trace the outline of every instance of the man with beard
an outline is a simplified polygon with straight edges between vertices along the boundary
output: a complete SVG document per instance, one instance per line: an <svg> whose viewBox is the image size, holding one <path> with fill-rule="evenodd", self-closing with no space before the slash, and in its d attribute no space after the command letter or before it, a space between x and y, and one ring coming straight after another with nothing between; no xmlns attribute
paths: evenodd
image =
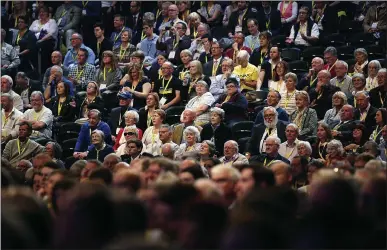
<svg viewBox="0 0 387 250"><path fill-rule="evenodd" d="M263 109L264 119L264 123L257 125L253 128L252 135L246 146L247 150L246 150L245 154L248 159L252 156L255 156L265 152L265 140L270 136L275 136L280 138L280 141L285 141L286 139L285 131L286 127L284 123L278 120L278 113L274 107L269 106Z"/></svg>

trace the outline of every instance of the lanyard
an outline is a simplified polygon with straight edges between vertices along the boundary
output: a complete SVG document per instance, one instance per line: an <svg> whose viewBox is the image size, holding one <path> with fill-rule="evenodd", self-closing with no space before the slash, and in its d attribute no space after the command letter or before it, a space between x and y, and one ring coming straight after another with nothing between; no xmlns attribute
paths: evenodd
<svg viewBox="0 0 387 250"><path fill-rule="evenodd" d="M287 93L285 103L285 107L286 109L288 105L291 98L295 95L296 91L293 91L293 92L290 97L288 94L288 91Z"/></svg>
<svg viewBox="0 0 387 250"><path fill-rule="evenodd" d="M275 159L271 160L268 164L266 164L267 158L265 158L263 166L264 164L265 168L266 166L271 164Z"/></svg>
<svg viewBox="0 0 387 250"><path fill-rule="evenodd" d="M19 17L15 17L15 22L14 27L17 28L18 20Z"/></svg>
<svg viewBox="0 0 387 250"><path fill-rule="evenodd" d="M38 112L34 111L34 114L33 114L35 122L36 121L38 121L41 116L42 110Z"/></svg>
<svg viewBox="0 0 387 250"><path fill-rule="evenodd" d="M3 114L3 119L4 123L2 128L4 128L6 125L8 121L10 116L13 114L13 109L9 114L8 116L5 116L5 114Z"/></svg>
<svg viewBox="0 0 387 250"><path fill-rule="evenodd" d="M146 37L146 33L145 35L143 31L142 30L141 37L141 41L145 39Z"/></svg>
<svg viewBox="0 0 387 250"><path fill-rule="evenodd" d="M289 152L291 153L286 154L286 158L288 159L293 153L297 146L296 144L291 151ZM287 149L287 144L286 147Z"/></svg>
<svg viewBox="0 0 387 250"><path fill-rule="evenodd" d="M21 38L20 33L18 33L16 41L16 45L19 45L19 41L20 41L22 37Z"/></svg>
<svg viewBox="0 0 387 250"><path fill-rule="evenodd" d="M249 48L250 46L251 50L254 50L254 48L258 40L258 37L255 37L255 39L253 39L253 37L252 35L251 38L252 36L251 41L249 44ZM253 44L253 40L254 40L254 42Z"/></svg>
<svg viewBox="0 0 387 250"><path fill-rule="evenodd" d="M100 54L101 44L100 42L97 42L97 55L99 55Z"/></svg>
<svg viewBox="0 0 387 250"><path fill-rule="evenodd" d="M29 143L29 138L27 141L24 148L21 148L20 141L21 140L17 139L17 142L18 152L20 156L26 149Z"/></svg>
<svg viewBox="0 0 387 250"><path fill-rule="evenodd" d="M238 25L241 26L242 26L242 24L244 17L246 14L248 9L246 9L241 17L238 17Z"/></svg>
<svg viewBox="0 0 387 250"><path fill-rule="evenodd" d="M65 10L63 10L60 16L61 17L62 17L68 12Z"/></svg>
<svg viewBox="0 0 387 250"><path fill-rule="evenodd" d="M194 33L194 38L195 40L198 33L196 30L195 26L193 29L194 29L193 35Z"/></svg>
<svg viewBox="0 0 387 250"><path fill-rule="evenodd" d="M72 57L74 62L76 61L78 57L77 52L77 50L76 52L75 50L76 54L74 58L74 53L72 53Z"/></svg>
<svg viewBox="0 0 387 250"><path fill-rule="evenodd" d="M269 30L270 30L270 22L271 24L270 18L266 23L266 29Z"/></svg>
<svg viewBox="0 0 387 250"><path fill-rule="evenodd" d="M122 45L120 45L119 60L122 61L123 57L124 57L126 52L129 47L129 45L124 49L122 49Z"/></svg>
<svg viewBox="0 0 387 250"><path fill-rule="evenodd" d="M314 83L317 80L317 77L313 79L313 77L312 76L310 81L310 88ZM313 80L312 79L313 79Z"/></svg>
<svg viewBox="0 0 387 250"><path fill-rule="evenodd" d="M372 137L375 142L376 140L376 139L379 135L381 133L382 129L381 128L379 132L377 132L379 127L378 125L374 131L373 130Z"/></svg>
<svg viewBox="0 0 387 250"><path fill-rule="evenodd" d="M220 62L217 62L217 65L215 69L215 62L213 65L212 72L212 76L216 76L216 73L220 65ZM216 60L219 61L221 60Z"/></svg>
<svg viewBox="0 0 387 250"><path fill-rule="evenodd" d="M265 58L267 54L267 52L265 53L261 52L260 60L259 64L261 65L263 61L263 58Z"/></svg>
<svg viewBox="0 0 387 250"><path fill-rule="evenodd" d="M175 39L174 40L173 45L173 49L177 49L176 48L179 42ZM177 38L177 37L176 36L176 38Z"/></svg>
<svg viewBox="0 0 387 250"><path fill-rule="evenodd" d="M79 67L77 67L77 72L76 79L79 80L84 71L85 67L79 72Z"/></svg>
<svg viewBox="0 0 387 250"><path fill-rule="evenodd" d="M159 10L158 8L156 14L156 19L158 19L159 15L160 17L161 12L160 8Z"/></svg>
<svg viewBox="0 0 387 250"><path fill-rule="evenodd" d="M277 89L276 89L279 93L282 86L283 80L279 80L277 84Z"/></svg>
<svg viewBox="0 0 387 250"><path fill-rule="evenodd" d="M64 104L60 102L59 97L58 100L58 116L59 116L63 105Z"/></svg>
<svg viewBox="0 0 387 250"><path fill-rule="evenodd" d="M339 85L343 85L344 80L345 82L345 76L342 81L339 82L336 77L336 87L339 87Z"/></svg>
<svg viewBox="0 0 387 250"><path fill-rule="evenodd" d="M338 61L337 59L335 62L330 68L328 67L329 68L328 71L330 72L334 66L335 66Z"/></svg>
<svg viewBox="0 0 387 250"><path fill-rule="evenodd" d="M323 153L320 149L322 145L323 149L324 151L324 148L327 143L326 142L324 143L319 142L318 148L318 152L321 159L325 159L324 158L322 154Z"/></svg>
<svg viewBox="0 0 387 250"><path fill-rule="evenodd" d="M89 1L84 2L86 1L82 1L83 8L85 8L87 5Z"/></svg>
<svg viewBox="0 0 387 250"><path fill-rule="evenodd" d="M152 120L152 116L151 116L149 111L148 110L147 119L147 127L150 127Z"/></svg>
<svg viewBox="0 0 387 250"><path fill-rule="evenodd" d="M121 30L114 38L114 44L116 42L125 28L125 25Z"/></svg>
<svg viewBox="0 0 387 250"><path fill-rule="evenodd" d="M269 133L269 129L267 128L266 127L266 132L268 136L268 137L272 135L274 133L274 129L272 129L271 133Z"/></svg>
<svg viewBox="0 0 387 250"><path fill-rule="evenodd" d="M103 78L105 82L106 80L106 68L104 68L103 73ZM111 72L111 68L109 68L108 73Z"/></svg>
<svg viewBox="0 0 387 250"><path fill-rule="evenodd" d="M379 92L380 100L383 107L384 105L384 100L383 100L381 92Z"/></svg>
<svg viewBox="0 0 387 250"><path fill-rule="evenodd" d="M172 75L171 77L168 81L166 87L164 83L165 78L163 78L162 83L163 90L165 91L168 87L172 79Z"/></svg>

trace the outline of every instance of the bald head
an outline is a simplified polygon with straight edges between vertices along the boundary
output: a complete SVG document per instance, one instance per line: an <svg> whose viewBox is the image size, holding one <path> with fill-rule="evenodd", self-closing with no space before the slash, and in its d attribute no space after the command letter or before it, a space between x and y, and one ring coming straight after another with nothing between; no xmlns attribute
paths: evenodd
<svg viewBox="0 0 387 250"><path fill-rule="evenodd" d="M196 118L196 114L193 110L187 109L182 113L181 122L183 123L187 126L192 125L194 121Z"/></svg>

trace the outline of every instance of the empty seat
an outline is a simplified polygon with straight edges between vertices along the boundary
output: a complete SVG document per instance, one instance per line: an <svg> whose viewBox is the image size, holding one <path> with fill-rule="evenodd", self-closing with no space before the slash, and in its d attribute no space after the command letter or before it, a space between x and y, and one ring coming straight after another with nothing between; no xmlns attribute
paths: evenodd
<svg viewBox="0 0 387 250"><path fill-rule="evenodd" d="M57 140L60 143L66 140L74 138L78 138L79 133L82 125L77 123L71 122L67 123L65 123L59 126L59 128Z"/></svg>
<svg viewBox="0 0 387 250"><path fill-rule="evenodd" d="M286 48L281 51L281 55L282 59L288 62L299 60L301 55L300 49L296 48Z"/></svg>
<svg viewBox="0 0 387 250"><path fill-rule="evenodd" d="M33 140L43 146L44 146L48 143L46 142L54 141L53 139L44 137L41 137L37 138L33 139Z"/></svg>
<svg viewBox="0 0 387 250"><path fill-rule="evenodd" d="M366 46L365 48L366 52L367 50L368 56L369 61L378 59L386 57L382 47L378 45L368 45L370 46Z"/></svg>
<svg viewBox="0 0 387 250"><path fill-rule="evenodd" d="M73 139L64 140L61 144L62 150L63 148L62 159L65 160L69 157L72 157L77 140L77 138L71 138Z"/></svg>
<svg viewBox="0 0 387 250"><path fill-rule="evenodd" d="M341 46L345 45L346 41L345 41L346 39L344 35L343 34L335 33L336 34L332 34L323 36L321 40L323 45L326 46L335 46L333 47Z"/></svg>
<svg viewBox="0 0 387 250"><path fill-rule="evenodd" d="M232 131L232 138L236 141L237 141L241 138L246 137L250 137L251 135L252 129L254 125L254 122L250 121L241 121L234 124L231 129Z"/></svg>
<svg viewBox="0 0 387 250"><path fill-rule="evenodd" d="M172 125L176 123L180 123L180 119L181 115L185 109L185 107L183 106L175 106L168 108L166 111L166 123L170 125Z"/></svg>
<svg viewBox="0 0 387 250"><path fill-rule="evenodd" d="M101 96L104 101L105 108L110 112L110 110L114 108L119 106L119 101L117 96L118 92L119 91L115 91L105 90L101 95Z"/></svg>
<svg viewBox="0 0 387 250"><path fill-rule="evenodd" d="M351 45L358 48L359 47L364 47L368 45L371 45L375 43L375 39L372 34L368 33L364 33L362 32L360 33L352 34L348 36L348 39L347 39L350 44Z"/></svg>
<svg viewBox="0 0 387 250"><path fill-rule="evenodd" d="M358 21L351 20L347 20L343 22L342 22L339 27L339 33L349 34L350 33L355 33L362 32L363 30L363 23Z"/></svg>
<svg viewBox="0 0 387 250"><path fill-rule="evenodd" d="M308 65L306 61L296 60L298 61L293 61L288 63L288 66L289 72L297 73L301 73L308 72Z"/></svg>
<svg viewBox="0 0 387 250"><path fill-rule="evenodd" d="M316 47L312 46L314 47L309 47L305 48L302 54L303 59L302 60L307 62L309 64L314 57L319 57L323 58L324 50L325 50L324 47Z"/></svg>
<svg viewBox="0 0 387 250"><path fill-rule="evenodd" d="M251 137L245 137L241 138L237 141L239 149L240 154L241 153L245 152L246 148L246 145L248 141L249 141Z"/></svg>
<svg viewBox="0 0 387 250"><path fill-rule="evenodd" d="M274 46L275 45L281 48L283 48L287 45L285 45L286 37L285 35L279 35L272 37L271 42L271 44Z"/></svg>
<svg viewBox="0 0 387 250"><path fill-rule="evenodd" d="M76 99L81 101L85 99L86 95L86 91L80 91L76 93L75 97Z"/></svg>

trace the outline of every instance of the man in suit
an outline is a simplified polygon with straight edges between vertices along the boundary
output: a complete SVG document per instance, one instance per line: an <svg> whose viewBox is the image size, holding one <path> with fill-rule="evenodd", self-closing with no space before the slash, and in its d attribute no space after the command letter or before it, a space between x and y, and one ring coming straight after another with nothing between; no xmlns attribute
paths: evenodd
<svg viewBox="0 0 387 250"><path fill-rule="evenodd" d="M317 76L320 71L323 70L324 66L324 61L323 59L319 57L316 57L312 59L311 64L311 68L310 68L308 73L301 79L297 85L297 90L304 90L309 91L311 88L316 86L317 82Z"/></svg>
<svg viewBox="0 0 387 250"><path fill-rule="evenodd" d="M378 110L378 109L370 105L370 97L367 91L358 91L355 96L356 100L356 106L357 108L355 112L355 119L360 121L363 122L366 128L367 138L369 137L373 130L373 127L376 126L376 122L375 117Z"/></svg>
<svg viewBox="0 0 387 250"><path fill-rule="evenodd" d="M377 77L378 83L378 87L375 88L371 90L370 91L369 93L371 106L375 107L376 108L386 108L387 106L387 68L383 68L378 71Z"/></svg>
<svg viewBox="0 0 387 250"><path fill-rule="evenodd" d="M278 160L288 164L290 164L289 160L283 157L279 154L279 149L281 142L281 140L276 136L269 136L265 141L265 153L258 155L254 156L248 160L252 163L257 162L262 163L264 167L268 167L273 163Z"/></svg>
<svg viewBox="0 0 387 250"><path fill-rule="evenodd" d="M222 74L222 68L221 66L224 58L223 57L223 49L220 45L218 41L213 41L212 44L211 50L212 60L204 64L203 71L204 75L214 77L217 75Z"/></svg>
<svg viewBox="0 0 387 250"><path fill-rule="evenodd" d="M118 95L119 103L119 107L112 109L110 114L110 118L108 122L110 128L113 135L116 135L116 132L117 128L124 128L125 126L125 120L124 116L125 112L130 110L134 110L131 106L131 105L133 98L132 94L129 92L122 92Z"/></svg>
<svg viewBox="0 0 387 250"><path fill-rule="evenodd" d="M143 19L143 13L139 10L141 10L141 2L139 1L131 1L130 4L130 13L127 17L127 23L126 21L127 26L132 28L132 33L133 31L132 38L132 44L136 45L140 42L142 37Z"/></svg>
<svg viewBox="0 0 387 250"><path fill-rule="evenodd" d="M30 103L30 97L32 92L37 91L44 92L42 84L40 81L33 80L27 77L27 75L23 72L18 72L16 76L16 88L20 91L21 95L20 95L22 99L23 103L24 110L28 109L32 107Z"/></svg>
<svg viewBox="0 0 387 250"><path fill-rule="evenodd" d="M344 105L340 111L340 122L335 122L330 125L332 130L332 135L335 139L339 140L344 144L352 140L352 133L355 128L356 124L356 122L354 119L354 107L348 104Z"/></svg>
<svg viewBox="0 0 387 250"><path fill-rule="evenodd" d="M286 141L286 136L285 134L286 126L283 122L278 120L278 114L275 108L268 106L270 107L265 107L263 111L264 115L264 123L254 126L252 131L252 135L246 146L247 149L245 153L247 157L254 156L264 153L266 149L265 145L266 139L270 136L275 136L280 138L279 145L282 141Z"/></svg>
<svg viewBox="0 0 387 250"><path fill-rule="evenodd" d="M245 1L238 1L238 10L233 12L230 17L229 22L227 27L229 34L230 37L237 32L242 32L246 35L248 35L247 22L248 18L256 18L257 12L256 8L251 8L249 7L247 2Z"/></svg>

